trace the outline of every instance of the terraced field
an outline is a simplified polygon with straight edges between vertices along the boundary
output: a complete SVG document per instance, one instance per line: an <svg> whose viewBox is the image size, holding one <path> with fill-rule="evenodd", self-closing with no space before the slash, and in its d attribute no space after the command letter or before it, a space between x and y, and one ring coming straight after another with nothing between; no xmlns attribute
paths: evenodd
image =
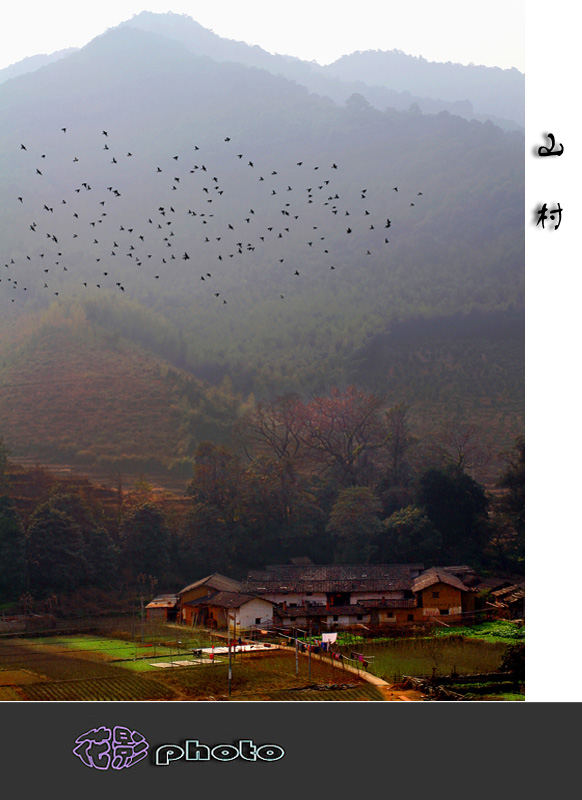
<svg viewBox="0 0 582 800"><path fill-rule="evenodd" d="M382 701L386 699L379 689L369 683L341 689L316 689L282 690L271 692L235 696L229 699L235 701L276 701L280 702L299 701Z"/></svg>
<svg viewBox="0 0 582 800"><path fill-rule="evenodd" d="M31 701L75 701L79 702L94 701L136 701L159 700L173 700L178 699L176 693L171 687L143 677L131 675L120 677L108 677L96 679L66 681L42 682L17 687L20 697L12 699L19 699Z"/></svg>
<svg viewBox="0 0 582 800"><path fill-rule="evenodd" d="M14 700L56 702L182 700L240 699L245 700L375 700L384 698L358 676L338 669L330 664L313 659L310 667L307 658L302 657L296 662L294 653L279 651L235 654L232 661L231 697L228 693L228 666L226 658L198 665L183 659L187 652L160 646L155 648L141 647L138 643L104 637L71 636L40 639L8 639L0 642L0 700ZM353 688L319 691L309 687L343 683L353 684ZM167 662L173 649L172 665L160 670L154 665L162 658Z"/></svg>
<svg viewBox="0 0 582 800"><path fill-rule="evenodd" d="M18 700L22 699L15 687L11 686L0 686L0 702Z"/></svg>

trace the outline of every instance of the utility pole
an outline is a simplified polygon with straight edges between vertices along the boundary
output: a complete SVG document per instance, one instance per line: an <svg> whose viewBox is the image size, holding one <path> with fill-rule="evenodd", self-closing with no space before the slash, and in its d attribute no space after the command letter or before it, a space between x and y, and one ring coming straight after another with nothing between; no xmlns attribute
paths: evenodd
<svg viewBox="0 0 582 800"><path fill-rule="evenodd" d="M141 641L143 645L144 637L144 599L142 595L140 598L140 602L141 624Z"/></svg>
<svg viewBox="0 0 582 800"><path fill-rule="evenodd" d="M308 639L309 643L308 662L308 674L310 679L311 677L311 619L308 626L309 630Z"/></svg>
<svg viewBox="0 0 582 800"><path fill-rule="evenodd" d="M229 613L227 611L227 620L228 642L228 695L231 696L232 672L232 662L231 647L230 624L231 618Z"/></svg>
<svg viewBox="0 0 582 800"><path fill-rule="evenodd" d="M299 673L298 654L298 631L296 626L295 631L295 659L296 673L296 677Z"/></svg>

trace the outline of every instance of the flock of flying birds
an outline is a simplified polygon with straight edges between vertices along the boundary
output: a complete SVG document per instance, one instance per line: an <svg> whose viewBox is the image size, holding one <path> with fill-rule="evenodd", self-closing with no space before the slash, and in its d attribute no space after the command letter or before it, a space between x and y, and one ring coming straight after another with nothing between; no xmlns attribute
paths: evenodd
<svg viewBox="0 0 582 800"><path fill-rule="evenodd" d="M349 251L351 260L372 256L388 246L392 222L386 211L388 193L403 206L413 207L422 191L403 201L398 186L388 187L382 198L382 213L378 212L367 188L360 188L350 203L332 187L342 167L334 162L324 166L291 160L283 169L265 168L256 158L237 151L236 143L227 135L220 144L222 164L229 163L229 173L222 182L199 146L192 144L188 164L182 154L174 154L157 164L142 164L135 175L126 165L140 159L117 143L107 130L100 131L101 160L84 171L84 162L91 160L60 146L57 160L27 143L21 143L19 155L32 179L39 183L15 198L22 228L20 250L6 261L0 282L14 293L41 290L59 296L65 271L67 285L75 281L82 290L114 289L123 292L135 269L152 282L170 279L171 263L188 262L188 276L210 292L218 304L227 304L220 278L232 273L226 262L247 257L262 249L261 260L297 279L315 265L330 271L340 268ZM156 193L156 205L137 219L150 195L150 185ZM74 183L64 191L63 176ZM71 137L64 126L58 137ZM238 207L245 202L244 210L235 212L232 200ZM63 158L70 168L63 170Z"/></svg>

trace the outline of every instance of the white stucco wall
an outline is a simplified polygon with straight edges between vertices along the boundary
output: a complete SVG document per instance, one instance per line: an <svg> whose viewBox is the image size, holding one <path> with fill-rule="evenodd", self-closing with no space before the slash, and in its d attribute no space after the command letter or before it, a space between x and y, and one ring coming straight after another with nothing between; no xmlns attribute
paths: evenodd
<svg viewBox="0 0 582 800"><path fill-rule="evenodd" d="M353 625L359 623L365 624L370 621L370 614L362 612L361 615L361 619L356 619L356 613L348 615L337 615L338 619L334 621L332 613L325 618L330 627L334 625Z"/></svg>
<svg viewBox="0 0 582 800"><path fill-rule="evenodd" d="M237 624L245 628L251 627L256 624L256 619L260 618L261 622L258 624L265 624L272 623L273 617L273 608L271 603L261 599L253 599L237 609Z"/></svg>
<svg viewBox="0 0 582 800"><path fill-rule="evenodd" d="M292 592L288 593L262 593L263 597L270 600L275 603L287 603L288 606L294 602L298 606L302 606L308 603L315 603L325 605L326 599L326 594L322 592L316 592L310 595L304 592Z"/></svg>

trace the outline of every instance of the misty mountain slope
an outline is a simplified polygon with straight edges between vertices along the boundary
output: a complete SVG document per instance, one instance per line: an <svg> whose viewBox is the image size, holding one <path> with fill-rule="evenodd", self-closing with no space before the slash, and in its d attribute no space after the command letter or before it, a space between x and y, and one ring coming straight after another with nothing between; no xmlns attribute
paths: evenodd
<svg viewBox="0 0 582 800"><path fill-rule="evenodd" d="M523 75L516 70L500 70L492 68L433 63L396 51L371 51L344 56L333 64L323 67L314 62L307 62L292 56L269 53L260 47L221 37L206 29L187 15L171 13L158 14L144 11L111 30L128 27L164 37L168 40L185 46L195 55L208 57L217 62L231 62L266 70L275 75L280 75L305 87L311 92L330 98L341 105L355 92L360 93L375 107L383 111L387 108L406 111L414 103L425 113L435 114L444 110L467 118L488 119L509 129L524 126L523 109L524 96ZM32 71L74 52L73 48L46 56L34 56L0 71L0 83L18 75Z"/></svg>
<svg viewBox="0 0 582 800"><path fill-rule="evenodd" d="M359 81L370 86L383 86L396 91L442 99L451 102L466 99L470 101L476 114L494 114L501 118L513 119L523 127L525 110L525 76L515 68L505 69L483 65L431 62L421 57L413 57L397 50L388 51L370 50L362 52L358 51L342 57L324 68L326 73L346 81Z"/></svg>
<svg viewBox="0 0 582 800"><path fill-rule="evenodd" d="M189 459L198 442L210 439L219 443L230 442L232 427L240 410L244 408L242 400L226 388L215 388L168 364L144 348L92 321L79 305L61 305L30 319L18 342L10 342L9 335L0 337L2 356L0 363L0 415L5 442L18 455L27 455L112 470L189 472ZM160 324L150 315L149 324Z"/></svg>
<svg viewBox="0 0 582 800"><path fill-rule="evenodd" d="M40 54L31 56L0 70L0 83L1 83L24 74L35 71L55 61L68 56L77 51L78 48L68 48L49 54Z"/></svg>
<svg viewBox="0 0 582 800"><path fill-rule="evenodd" d="M521 223L519 206L523 183L520 135L507 135L491 124L469 123L451 115L380 113L356 95L342 108L266 71L198 58L164 38L130 29L114 29L69 58L0 86L0 104L4 109L2 169L6 181L0 196L6 224L5 257L20 258L39 243L30 226L50 223L50 233L59 238L81 230L70 211L96 216L111 209L128 224L162 224L159 213L171 203L176 243L196 245L196 263L206 271L218 259L217 247L198 247L213 233L226 241L221 271L227 283L257 269L278 263L279 257L294 258L294 266L315 261L328 269L334 257L360 260L373 247L364 269L384 269L385 257L404 246L409 254L425 239L433 261L439 257L432 244L440 235L446 248L471 247L475 233L485 246L512 235ZM69 255L88 269L93 254L108 258L111 238L97 250L88 246L96 230L114 232L117 219L103 219L93 232L85 222L81 240L70 244ZM490 267L490 274L510 283L521 267L508 250L510 262ZM175 264L171 271L180 291L190 279L192 265ZM330 246L307 250L306 236L319 228ZM269 227L288 234L283 242L258 243ZM241 240L246 255L251 244L252 258L227 261ZM151 245L157 266L166 245L159 236ZM90 181L92 194L79 188ZM486 252L471 255L478 262Z"/></svg>
<svg viewBox="0 0 582 800"><path fill-rule="evenodd" d="M524 90L523 75L517 71L431 62L396 51L371 51L347 55L325 67L290 56L269 53L258 46L223 38L204 28L188 16L170 13L162 14L143 12L122 24L159 34L184 44L192 51L219 61L231 61L266 69L274 74L279 74L305 86L312 92L327 96L342 105L354 92L361 93L373 105L382 111L389 107L405 111L415 102L424 113L438 113L445 110L470 119L478 115L485 119L489 115L500 120L511 121L524 128Z"/></svg>
<svg viewBox="0 0 582 800"><path fill-rule="evenodd" d="M443 112L435 115L375 109L359 92L340 105L270 71L200 56L168 37L122 25L103 34L77 53L0 85L0 314L15 323L49 307L98 329L175 369L217 385L226 378L240 395L262 397L293 390L305 395L354 380L371 387L389 388L392 400L420 397L448 405L462 389L466 409L493 408L487 423L493 432L497 416L523 407L519 377L524 367L517 316L507 359L487 323L478 344L460 339L451 350L450 333L420 323L446 324L472 314L518 313L523 306L523 135ZM166 431L168 458L182 457L201 434L195 400L183 407L176 399L163 401L178 409L173 432ZM72 360L68 344L49 331L42 357L4 364L3 382L20 384L53 359ZM43 435L32 403L22 396L10 418L20 447L32 448L29 431ZM383 351L377 370L366 346L402 324L418 325L420 340L401 340L397 350ZM207 395L205 415L223 421L203 428L214 438L241 403ZM86 458L105 458L80 432L82 424L69 436ZM128 437L108 435L117 457L130 449ZM67 439L51 434L46 440L66 453ZM75 357L82 364L82 349L94 346L80 336ZM108 340L101 337L102 363L107 363ZM94 419L86 430L101 441ZM141 424L156 428L155 414ZM493 375L495 393L484 391ZM98 399L102 390L96 382L91 390Z"/></svg>

